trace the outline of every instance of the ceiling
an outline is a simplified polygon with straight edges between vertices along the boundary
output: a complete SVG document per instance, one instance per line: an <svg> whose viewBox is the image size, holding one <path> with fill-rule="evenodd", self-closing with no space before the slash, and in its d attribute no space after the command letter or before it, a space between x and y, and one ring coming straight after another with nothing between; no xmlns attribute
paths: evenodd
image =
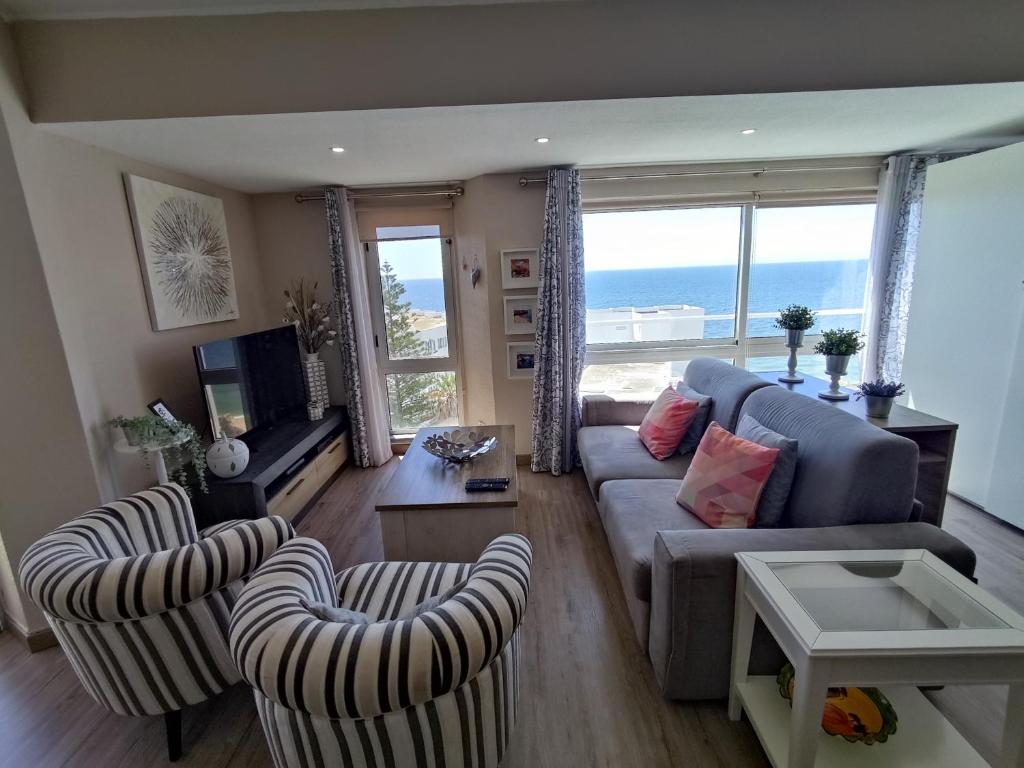
<svg viewBox="0 0 1024 768"><path fill-rule="evenodd" d="M321 11L336 11L424 6L483 5L530 2L555 2L564 0L262 0L118 0L0 0L0 18L8 20L39 20L213 15L235 15L284 12Z"/></svg>
<svg viewBox="0 0 1024 768"><path fill-rule="evenodd" d="M822 157L888 153L910 149L982 147L1024 139L1024 83L804 93L737 95L247 116L234 116L52 124L40 126L45 130L249 193L288 191L328 184L368 185L468 179L481 174L569 164L589 166ZM345 148L339 155L330 151L335 144ZM540 136L551 138L545 145L534 142ZM755 127L752 136L740 132Z"/></svg>

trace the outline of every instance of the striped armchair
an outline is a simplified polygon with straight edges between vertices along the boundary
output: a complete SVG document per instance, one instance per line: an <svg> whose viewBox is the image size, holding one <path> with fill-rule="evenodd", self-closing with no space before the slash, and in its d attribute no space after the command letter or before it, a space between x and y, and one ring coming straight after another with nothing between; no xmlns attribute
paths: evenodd
<svg viewBox="0 0 1024 768"><path fill-rule="evenodd" d="M517 714L519 670L518 629L528 600L532 547L523 535L504 535L492 541L475 564L383 562L359 565L334 575L329 555L321 544L308 538L296 538L279 549L245 587L232 614L230 649L243 678L253 687L258 710L276 766L461 766L496 767L507 747ZM307 609L316 602L366 613L372 623L358 624L322 621ZM451 598L409 620L396 619L427 598L441 595L461 582L466 582Z"/></svg>
<svg viewBox="0 0 1024 768"><path fill-rule="evenodd" d="M295 533L281 517L228 522L197 532L188 497L180 486L169 482L93 510L65 524L27 549L19 568L22 587L44 614L86 691L100 704L116 714L143 716L165 714L170 760L181 755L181 709L215 695L240 679L227 649L229 618L245 578Z"/></svg>

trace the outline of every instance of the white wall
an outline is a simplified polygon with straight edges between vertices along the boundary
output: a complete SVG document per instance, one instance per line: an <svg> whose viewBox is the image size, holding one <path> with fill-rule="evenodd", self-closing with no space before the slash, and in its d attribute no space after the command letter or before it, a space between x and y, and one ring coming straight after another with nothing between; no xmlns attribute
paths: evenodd
<svg viewBox="0 0 1024 768"><path fill-rule="evenodd" d="M1022 325L1024 321L1024 142L933 166L928 172L903 374L913 407L959 423L949 488L998 516L1024 528L1024 426Z"/></svg>

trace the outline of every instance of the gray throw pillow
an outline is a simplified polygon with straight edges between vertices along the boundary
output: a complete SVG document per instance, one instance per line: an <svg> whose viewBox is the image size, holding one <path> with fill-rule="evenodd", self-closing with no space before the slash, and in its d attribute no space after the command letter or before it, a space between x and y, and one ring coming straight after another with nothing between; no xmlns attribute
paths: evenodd
<svg viewBox="0 0 1024 768"><path fill-rule="evenodd" d="M443 593L429 598L414 606L399 616L397 620L410 620L415 618L421 614L434 609L454 596L467 586L468 579L456 584Z"/></svg>
<svg viewBox="0 0 1024 768"><path fill-rule="evenodd" d="M689 400L696 400L698 404L698 409L677 450L680 455L686 455L694 452L699 444L706 430L712 401L711 397L700 393L680 381L676 387L676 392Z"/></svg>
<svg viewBox="0 0 1024 768"><path fill-rule="evenodd" d="M312 603L301 599L300 604L321 621L354 624L367 624L371 623L367 614L319 602Z"/></svg>
<svg viewBox="0 0 1024 768"><path fill-rule="evenodd" d="M766 447L780 449L774 466L762 492L756 512L755 528L771 528L780 527L797 466L798 441L783 436L765 427L752 417L746 414L741 417L736 433L737 436Z"/></svg>

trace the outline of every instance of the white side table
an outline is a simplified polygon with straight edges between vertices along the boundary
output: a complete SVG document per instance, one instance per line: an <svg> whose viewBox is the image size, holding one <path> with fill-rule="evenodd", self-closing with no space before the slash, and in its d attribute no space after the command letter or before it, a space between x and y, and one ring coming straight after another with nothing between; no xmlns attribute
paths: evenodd
<svg viewBox="0 0 1024 768"><path fill-rule="evenodd" d="M1024 767L1024 618L925 550L877 550L863 551L739 553L729 714L736 721L744 709L774 767L807 768L814 766L889 768L916 766L963 768L988 765L916 687L957 684L1009 684L1009 696L1002 748L1002 766ZM884 743L867 746L825 734L820 725L829 686L878 686L898 714L898 730ZM752 634L759 615L795 668L792 707L780 696L773 676L748 676Z"/></svg>
<svg viewBox="0 0 1024 768"><path fill-rule="evenodd" d="M162 450L182 443L186 441L182 437L177 443L147 444L145 448L156 471L158 481L161 485L167 483L169 479ZM120 453L138 455L141 447L130 445L125 438L121 437L114 442L114 449Z"/></svg>

